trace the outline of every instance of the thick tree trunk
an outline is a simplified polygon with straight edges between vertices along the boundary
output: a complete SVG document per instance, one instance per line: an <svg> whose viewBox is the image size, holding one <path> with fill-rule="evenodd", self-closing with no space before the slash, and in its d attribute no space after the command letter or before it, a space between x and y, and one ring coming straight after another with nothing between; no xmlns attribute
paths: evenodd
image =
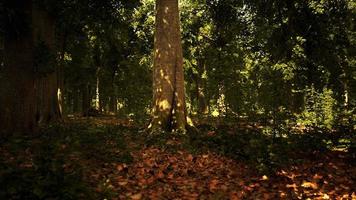
<svg viewBox="0 0 356 200"><path fill-rule="evenodd" d="M22 14L22 20L27 23L22 24L26 30L16 34L15 30L5 29L4 38L4 46L5 50L4 57L4 68L0 75L0 135L4 136L11 135L16 132L33 132L37 128L35 111L36 109L35 86L35 81L33 53L33 35L31 29L31 20L25 21L32 18L32 1L14 0L11 8Z"/></svg>
<svg viewBox="0 0 356 200"><path fill-rule="evenodd" d="M156 27L154 47L154 59L153 82L153 117L151 125L153 130L160 129L172 131L178 130L183 131L185 130L186 122L185 99L184 83L183 62L181 39L179 20L178 0L156 0Z"/></svg>
<svg viewBox="0 0 356 200"><path fill-rule="evenodd" d="M24 24L12 24L16 26L13 31L10 27L5 34L5 68L2 73L4 74L1 80L0 114L1 130L6 132L33 132L37 127L39 122L45 124L60 118L60 114L57 97L57 86L56 71L49 73L40 75L38 68L38 59L42 59L36 53L40 44L44 44L53 55L55 55L54 48L54 44L55 38L53 21L47 12L38 8L32 1L17 0L13 2L7 2L10 10L14 10L18 18L22 20ZM55 61L53 58L53 62L40 64L44 65L54 65ZM22 31L18 34L17 26L21 26Z"/></svg>
<svg viewBox="0 0 356 200"><path fill-rule="evenodd" d="M58 70L55 58L56 53L55 48L55 26L53 20L47 12L35 6L34 6L32 18L33 23L32 24L34 39L34 45L38 47L38 44L43 43L47 47L50 52L47 52L53 56L48 64L47 62L46 65L55 65L47 67L54 70L41 74L42 73L37 74L38 79L36 84L37 94L39 104L38 106L39 124L47 124L54 121L61 119L61 110L59 105L58 96L59 95L58 78L57 74Z"/></svg>

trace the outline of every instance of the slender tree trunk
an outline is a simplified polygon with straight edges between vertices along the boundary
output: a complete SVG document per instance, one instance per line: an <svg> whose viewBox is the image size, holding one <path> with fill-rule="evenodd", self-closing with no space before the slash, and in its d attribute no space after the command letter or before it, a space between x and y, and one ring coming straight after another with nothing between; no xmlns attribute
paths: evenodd
<svg viewBox="0 0 356 200"><path fill-rule="evenodd" d="M62 35L61 33L60 42L60 54L59 63L57 67L57 78L58 92L57 94L59 109L61 115L61 117L63 112L64 98L65 91L64 90L64 69L65 59L65 55L67 40L67 34L65 31Z"/></svg>
<svg viewBox="0 0 356 200"><path fill-rule="evenodd" d="M156 24L154 48L154 59L153 82L153 117L151 125L153 130L160 129L172 131L178 130L181 131L185 131L186 121L185 98L184 84L183 61L181 40L179 15L178 0L156 0Z"/></svg>
<svg viewBox="0 0 356 200"><path fill-rule="evenodd" d="M198 61L198 76L196 81L197 87L197 92L198 108L198 112L200 115L204 115L208 114L208 107L205 94L206 82L206 70L205 63L204 61L200 61L199 63Z"/></svg>
<svg viewBox="0 0 356 200"><path fill-rule="evenodd" d="M83 116L87 116L89 115L90 105L90 99L91 101L89 90L90 86L88 82L87 84L84 85L82 92L82 110Z"/></svg>
<svg viewBox="0 0 356 200"><path fill-rule="evenodd" d="M97 68L96 77L96 83L95 98L95 109L99 111L102 107L100 103L101 103L100 100L100 86L99 88L100 84L100 67Z"/></svg>
<svg viewBox="0 0 356 200"><path fill-rule="evenodd" d="M37 127L36 120L36 114L35 81L33 53L33 35L31 29L32 7L32 1L18 0L14 0L11 4L11 8L22 14L22 20L27 23L23 25L26 30L18 33L11 29L5 29L4 38L4 47L5 51L4 56L4 68L1 72L0 81L0 135L4 136L11 135L16 132L31 132L35 131Z"/></svg>
<svg viewBox="0 0 356 200"><path fill-rule="evenodd" d="M78 113L80 110L79 111L80 107L80 91L79 89L75 89L73 92L73 113Z"/></svg>
<svg viewBox="0 0 356 200"><path fill-rule="evenodd" d="M111 77L112 78L111 81L111 95L109 104L110 104L109 108L110 112L112 112L116 114L117 112L117 98L116 94L115 79L115 71Z"/></svg>
<svg viewBox="0 0 356 200"><path fill-rule="evenodd" d="M111 99L111 104L110 102L111 108L110 109L112 113L116 114L117 112L117 101L116 94L112 94Z"/></svg>

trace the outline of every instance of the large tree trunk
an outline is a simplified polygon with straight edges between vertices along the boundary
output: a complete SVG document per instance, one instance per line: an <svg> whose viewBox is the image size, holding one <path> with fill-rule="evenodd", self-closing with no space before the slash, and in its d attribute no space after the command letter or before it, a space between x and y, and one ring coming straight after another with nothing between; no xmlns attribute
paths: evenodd
<svg viewBox="0 0 356 200"><path fill-rule="evenodd" d="M154 59L153 82L153 117L151 125L153 130L160 129L172 131L178 130L183 131L185 130L186 122L185 99L184 83L183 62L181 39L179 20L178 0L156 0L156 27L154 47Z"/></svg>
<svg viewBox="0 0 356 200"><path fill-rule="evenodd" d="M7 3L12 5L7 5L22 17L23 23L21 28L25 29L21 32L17 32L11 28L6 28L4 36L5 37L4 46L5 50L4 61L4 69L0 73L0 135L11 135L16 132L32 132L37 128L36 117L35 78L33 52L33 35L31 29L32 7L32 2L23 0L15 0Z"/></svg>
<svg viewBox="0 0 356 200"><path fill-rule="evenodd" d="M1 132L7 132L7 134L12 134L12 132L32 132L38 127L38 122L46 123L60 117L59 113L57 97L57 81L55 71L47 74L44 76L40 76L38 63L41 55L37 55L39 43L44 44L55 57L54 46L55 37L54 30L54 23L46 11L39 9L31 0L16 0L6 2L9 10L13 11L19 20L15 23L12 22L7 24L5 36L5 67L2 73L0 84L1 89L0 94L0 126ZM40 64L44 65L54 65L55 61L53 58L53 62Z"/></svg>
<svg viewBox="0 0 356 200"><path fill-rule="evenodd" d="M56 54L55 47L55 27L54 22L49 13L42 9L34 6L32 18L33 23L32 24L34 39L34 44L37 48L41 44L46 46L51 56L49 62L43 64L48 65L53 65L45 67L53 70L45 71L46 72L40 71L37 75L38 79L36 85L38 101L39 102L38 106L39 124L47 124L54 121L61 119L61 110L59 105L58 96L60 93L58 83L58 69L55 58Z"/></svg>

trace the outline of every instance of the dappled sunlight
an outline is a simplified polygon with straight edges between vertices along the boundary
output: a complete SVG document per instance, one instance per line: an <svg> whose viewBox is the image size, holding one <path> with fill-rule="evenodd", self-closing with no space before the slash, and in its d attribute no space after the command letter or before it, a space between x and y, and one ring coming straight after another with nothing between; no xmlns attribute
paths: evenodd
<svg viewBox="0 0 356 200"><path fill-rule="evenodd" d="M220 0L201 1L191 0L130 0L126 1L106 0L75 1L41 0L10 0L0 4L0 9L4 23L0 24L0 199L99 199L112 200L171 199L230 200L251 199L308 199L356 199L356 67L355 0L311 0L307 1L289 0L250 1Z"/></svg>
<svg viewBox="0 0 356 200"><path fill-rule="evenodd" d="M158 101L158 106L160 110L160 111L167 112L171 107L170 102L169 104L168 100L164 99L166 100L163 100L159 102Z"/></svg>

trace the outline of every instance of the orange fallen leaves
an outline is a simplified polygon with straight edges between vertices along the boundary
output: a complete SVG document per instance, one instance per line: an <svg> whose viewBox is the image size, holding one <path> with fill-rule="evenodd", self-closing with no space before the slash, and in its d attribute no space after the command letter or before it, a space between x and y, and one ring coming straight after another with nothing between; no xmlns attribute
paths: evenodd
<svg viewBox="0 0 356 200"><path fill-rule="evenodd" d="M314 189L318 189L318 185L316 183L310 182L304 181L306 182L303 182L301 186L305 188L310 188L316 190Z"/></svg>
<svg viewBox="0 0 356 200"><path fill-rule="evenodd" d="M213 192L214 190L218 189L219 180L215 179L214 179L210 181L209 184L209 190Z"/></svg>
<svg viewBox="0 0 356 200"><path fill-rule="evenodd" d="M133 200L138 200L142 199L142 194L140 193L136 193L138 194L135 194L129 197Z"/></svg>
<svg viewBox="0 0 356 200"><path fill-rule="evenodd" d="M148 147L133 153L134 157L134 161L131 165L120 164L114 165L115 170L102 170L106 173L116 173L101 176L99 177L118 176L117 181L113 183L114 187L120 188L119 191L127 195L125 198L134 199L194 199L216 197L227 199L274 199L278 198L291 199L305 198L316 199L341 199L347 193L351 199L354 181L353 181L346 165L342 165L332 160L327 160L321 165L321 160L309 162L279 170L277 174L260 175L252 169L234 160L209 152L199 155L193 155L185 150L180 150L175 153L152 147ZM339 172L335 174L333 165L338 168ZM113 165L106 165L107 168Z"/></svg>

